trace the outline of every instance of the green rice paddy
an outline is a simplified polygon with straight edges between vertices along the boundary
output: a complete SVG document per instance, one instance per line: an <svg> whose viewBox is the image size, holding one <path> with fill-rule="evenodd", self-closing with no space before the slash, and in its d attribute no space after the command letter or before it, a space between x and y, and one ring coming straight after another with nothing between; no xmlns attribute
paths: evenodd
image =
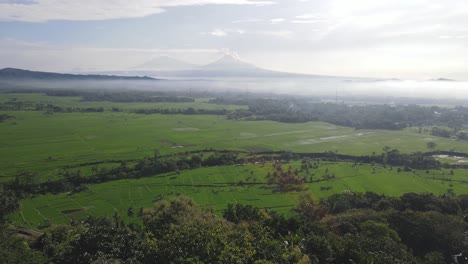
<svg viewBox="0 0 468 264"><path fill-rule="evenodd" d="M206 149L247 151L252 152L267 151L318 152L333 151L340 154L363 155L380 154L384 145L407 153L427 150L427 142L435 141L438 149L468 152L468 142L435 137L409 129L398 131L376 130L360 130L319 122L291 124L268 121L244 121L230 120L223 116L207 115L169 115L153 114L149 115L109 111L113 107L128 109L143 109L166 108L224 109L231 110L246 107L240 106L223 106L208 104L206 99L198 99L193 103L136 103L82 102L76 97L51 97L40 94L1 94L0 102L17 101L33 103L48 103L65 107L102 107L106 110L101 113L59 113L47 114L41 111L0 111L16 118L0 123L0 182L10 181L18 174L25 172L34 174L34 180L38 182L57 179L63 170L70 167L80 170L85 176L91 169L90 162L99 162L98 168L118 166L120 160L132 160L154 155L155 151L164 154ZM137 211L142 207L150 207L156 201L182 195L193 197L197 202L220 213L227 203L244 203L288 213L300 194L296 192L278 193L273 191L273 186L266 184L265 174L272 168L268 162L265 166L252 164L203 168L172 174L157 175L148 178L121 180L87 186L88 190L78 193L47 194L22 200L20 211L11 218L15 223L26 226L37 227L49 223L63 223L91 215L100 216L117 212L130 222L138 222ZM448 171L438 171L399 172L395 169L358 165L354 166L350 163L324 163L305 177L314 181L306 184L306 189L316 200L346 190L357 192L373 191L377 193L395 196L408 192L428 192L441 195L451 189L457 194L468 193L468 171L456 169L451 183ZM317 182L327 169L336 175L335 179ZM127 216L127 211L130 206L136 211L134 216ZM300 163L292 163L298 168Z"/></svg>
<svg viewBox="0 0 468 264"><path fill-rule="evenodd" d="M267 184L265 175L273 170L271 162L264 165L251 164L232 166L220 166L184 171L179 174L173 173L165 174L147 178L122 180L114 181L100 184L90 185L88 190L78 193L64 193L55 195L51 194L38 196L23 201L20 211L13 216L12 220L21 225L32 227L37 227L50 223L66 223L73 219L80 219L90 216L111 216L116 212L129 222L139 222L136 212L141 208L151 207L158 199L168 199L179 196L189 196L203 206L213 209L215 213L221 214L227 203L236 203L249 204L263 208L267 208L286 214L290 213L290 209L295 205L301 192L294 192L282 193L274 191L275 185ZM452 189L456 194L468 193L468 173L464 170L456 170L453 176L449 176L449 171L411 172L399 172L394 168L366 165L353 165L349 163L338 163L322 162L318 169L310 169L310 176L301 171L300 175L308 179L312 177L313 182L305 184L305 192L310 193L316 200L327 197L332 194L345 191L360 192L370 191L391 196L398 196L408 192L443 194ZM330 174L334 174L337 178L329 180L323 180L326 171ZM135 215L129 217L127 213L130 206L135 211ZM300 162L290 164L295 168L300 168Z"/></svg>

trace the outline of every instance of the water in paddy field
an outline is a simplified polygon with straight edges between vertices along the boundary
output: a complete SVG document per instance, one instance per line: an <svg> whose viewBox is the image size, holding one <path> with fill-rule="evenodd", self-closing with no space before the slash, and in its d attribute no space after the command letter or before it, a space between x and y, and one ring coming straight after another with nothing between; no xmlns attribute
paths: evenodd
<svg viewBox="0 0 468 264"><path fill-rule="evenodd" d="M316 78L237 78L211 79L197 80L178 80L162 81L156 85L156 87L167 88L178 88L182 89L187 88L211 90L217 90L221 92L257 92L319 96L359 97L361 96L374 97L382 96L387 97L431 98L438 99L449 99L468 100L468 82L448 81L431 81L391 80L372 80L360 78L336 78L318 77Z"/></svg>

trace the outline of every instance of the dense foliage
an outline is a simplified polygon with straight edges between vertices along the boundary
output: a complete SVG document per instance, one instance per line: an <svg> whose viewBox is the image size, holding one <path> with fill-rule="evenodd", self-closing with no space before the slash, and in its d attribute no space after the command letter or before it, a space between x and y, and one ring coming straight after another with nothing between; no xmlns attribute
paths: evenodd
<svg viewBox="0 0 468 264"><path fill-rule="evenodd" d="M454 131L449 131L450 135L452 133L457 134L461 127L468 122L468 108L463 107L447 108L434 106L428 107L413 105L352 105L311 101L304 99L291 98L277 99L261 99L247 100L249 99L216 98L210 102L220 104L241 104L248 105L248 111L244 110L240 110L230 113L229 118L236 119L243 118L249 120L269 120L292 123L315 121L321 121L343 126L352 127L359 129L382 129L395 130L410 127L441 125L450 127Z"/></svg>
<svg viewBox="0 0 468 264"><path fill-rule="evenodd" d="M189 263L370 263L409 263L422 264L451 263L455 254L468 254L468 220L468 196L436 196L429 194L408 193L400 197L387 197L373 193L347 193L335 195L316 204L307 194L302 196L289 218L269 210L238 204L229 204L220 218L210 210L202 208L189 198L181 197L168 201L159 201L152 207L139 212L143 225L125 224L117 214L109 218L89 218L83 221L75 221L67 225L56 225L45 230L43 234L27 243L15 237L3 226L0 259L3 263L13 263L22 260L32 263Z"/></svg>
<svg viewBox="0 0 468 264"><path fill-rule="evenodd" d="M0 114L0 122L2 122L9 119L14 119L15 117L11 115L5 114Z"/></svg>

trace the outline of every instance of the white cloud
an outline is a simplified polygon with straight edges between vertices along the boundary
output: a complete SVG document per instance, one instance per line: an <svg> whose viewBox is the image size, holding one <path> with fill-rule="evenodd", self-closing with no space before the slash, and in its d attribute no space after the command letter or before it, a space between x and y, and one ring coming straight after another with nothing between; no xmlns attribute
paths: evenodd
<svg viewBox="0 0 468 264"><path fill-rule="evenodd" d="M37 2L33 0L0 0L0 4L13 4L24 5L33 4Z"/></svg>
<svg viewBox="0 0 468 264"><path fill-rule="evenodd" d="M224 48L220 50L220 53L224 55L228 55L239 60L242 60L237 52L232 50L228 48Z"/></svg>
<svg viewBox="0 0 468 264"><path fill-rule="evenodd" d="M467 37L468 36L462 35L453 36L451 35L445 35L443 36L439 36L440 39L466 39Z"/></svg>
<svg viewBox="0 0 468 264"><path fill-rule="evenodd" d="M245 19L232 21L232 23L252 23L261 22L264 20L256 18L251 18L249 19Z"/></svg>
<svg viewBox="0 0 468 264"><path fill-rule="evenodd" d="M464 36L468 33L465 28L459 28L468 23L468 1L446 0L442 3L437 0L381 0L377 1L371 0L330 0L319 4L310 2L309 9L304 8L303 10L314 10L314 12L299 14L290 23L297 24L306 24L315 23L314 27L320 30L320 34L314 35L313 40L330 42L326 47L338 46L345 40L350 41L361 39L355 43L370 45L391 45L382 43L380 38L384 37L400 41L414 41L418 38L428 39L443 36Z"/></svg>
<svg viewBox="0 0 468 264"><path fill-rule="evenodd" d="M216 29L210 32L203 32L200 34L205 35L209 35L217 37L236 36L236 35L240 37L243 36L260 35L268 37L272 37L279 38L289 39L293 37L294 33L293 31L287 30L250 30L238 29L228 28L225 28L221 29Z"/></svg>
<svg viewBox="0 0 468 264"><path fill-rule="evenodd" d="M213 36L220 37L224 37L228 35L226 31L220 29L216 29L211 32L209 34Z"/></svg>
<svg viewBox="0 0 468 264"><path fill-rule="evenodd" d="M318 16L314 14L301 14L303 15L299 15L295 16L295 18L300 19L308 19L315 18Z"/></svg>
<svg viewBox="0 0 468 264"><path fill-rule="evenodd" d="M289 39L293 37L294 33L292 31L286 30L264 30L260 31L254 31L250 33L256 34L268 36L274 37L281 38Z"/></svg>
<svg viewBox="0 0 468 264"><path fill-rule="evenodd" d="M79 47L61 47L55 46L42 42L29 42L12 39L4 39L0 38L0 68L11 67L36 70L65 72L79 68L85 70L121 70L138 65L152 57L157 57L163 55L167 55L171 57L197 64L204 64L219 55L223 50L219 49L182 49L178 48L164 49L119 48L101 48Z"/></svg>
<svg viewBox="0 0 468 264"><path fill-rule="evenodd" d="M272 24L276 24L284 22L286 20L283 18L273 18L275 19L270 19L270 23Z"/></svg>
<svg viewBox="0 0 468 264"><path fill-rule="evenodd" d="M215 29L210 32L203 32L200 34L205 35L209 35L217 37L223 37L236 34L241 35L245 34L246 32L245 30L241 29L225 28L221 29L217 28L219 29Z"/></svg>
<svg viewBox="0 0 468 264"><path fill-rule="evenodd" d="M321 22L317 20L292 20L291 23L300 24L307 24Z"/></svg>
<svg viewBox="0 0 468 264"><path fill-rule="evenodd" d="M0 2L0 20L7 21L16 21L43 22L51 20L103 20L125 18L143 17L164 12L167 7L198 5L221 4L244 5L267 5L275 3L271 1L239 0L133 0L131 1L125 0L38 0L27 4L16 4L11 1L4 2Z"/></svg>

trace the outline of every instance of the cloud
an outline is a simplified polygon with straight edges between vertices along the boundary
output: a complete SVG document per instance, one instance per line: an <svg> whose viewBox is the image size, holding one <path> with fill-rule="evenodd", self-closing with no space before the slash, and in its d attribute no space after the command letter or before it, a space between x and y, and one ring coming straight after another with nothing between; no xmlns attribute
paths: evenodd
<svg viewBox="0 0 468 264"><path fill-rule="evenodd" d="M225 28L221 29L217 28L219 29L215 29L210 32L203 32L200 34L205 35L209 35L217 37L225 37L231 35L236 35L234 34L241 35L248 33L245 30L237 28Z"/></svg>
<svg viewBox="0 0 468 264"><path fill-rule="evenodd" d="M0 4L12 4L25 5L38 3L36 1L32 0L0 0Z"/></svg>
<svg viewBox="0 0 468 264"><path fill-rule="evenodd" d="M275 19L270 19L270 23L272 24L276 24L284 22L286 20L283 18L273 18Z"/></svg>
<svg viewBox="0 0 468 264"><path fill-rule="evenodd" d="M134 0L130 1L126 0L41 0L34 1L28 0L0 0L0 20L10 21L44 22L52 20L105 20L123 18L134 18L147 16L164 12L166 8L180 6L207 5L214 4L219 5L223 4L240 5L255 5L260 6L274 4L272 1L254 0Z"/></svg>
<svg viewBox="0 0 468 264"><path fill-rule="evenodd" d="M261 35L273 37L289 39L293 37L294 34L295 33L289 30L263 30L259 31L254 31L250 33Z"/></svg>
<svg viewBox="0 0 468 264"><path fill-rule="evenodd" d="M241 60L242 60L237 52L232 50L228 48L224 48L220 50L220 53L224 55L228 55L236 59Z"/></svg>
<svg viewBox="0 0 468 264"><path fill-rule="evenodd" d="M159 49L129 48L103 48L81 47L71 47L55 46L42 42L31 42L13 39L0 38L0 68L9 67L21 68L34 70L66 72L76 68L80 68L86 70L121 70L138 65L152 57L157 57L163 55L167 55L174 58L188 61L195 64L203 64L211 60L223 51L220 49L187 49L181 48Z"/></svg>
<svg viewBox="0 0 468 264"><path fill-rule="evenodd" d="M224 31L220 29L216 29L211 32L209 34L213 36L220 37L224 37L228 35L227 32Z"/></svg>
<svg viewBox="0 0 468 264"><path fill-rule="evenodd" d="M293 37L294 33L293 31L287 30L249 30L230 28L225 28L221 29L216 29L210 32L204 32L200 33L203 35L208 35L216 37L221 37L232 36L230 37L239 36L237 37L245 36L249 36L258 35L268 37L290 39Z"/></svg>
<svg viewBox="0 0 468 264"><path fill-rule="evenodd" d="M317 20L292 20L291 23L300 24L307 24L321 22Z"/></svg>
<svg viewBox="0 0 468 264"><path fill-rule="evenodd" d="M462 35L455 36L449 35L445 35L443 36L439 36L440 39L466 39L467 37L468 36Z"/></svg>
<svg viewBox="0 0 468 264"><path fill-rule="evenodd" d="M232 23L255 23L264 21L262 19L254 18L248 18L250 19L245 19L232 21Z"/></svg>
<svg viewBox="0 0 468 264"><path fill-rule="evenodd" d="M391 45L382 43L382 37L389 38L395 41L408 42L418 41L438 38L440 36L463 36L467 33L457 29L461 25L465 25L468 21L468 2L457 0L446 0L442 3L437 0L415 0L411 1L399 0L381 0L377 1L371 0L331 0L320 5L311 2L309 7L313 12L296 15L290 23L299 24L317 23L313 26L321 31L312 38L315 42L328 42L327 47L340 46L345 39L349 48L353 42L357 45Z"/></svg>
<svg viewBox="0 0 468 264"><path fill-rule="evenodd" d="M314 14L301 14L303 15L299 15L295 16L295 18L300 19L306 19L315 18L318 16Z"/></svg>

